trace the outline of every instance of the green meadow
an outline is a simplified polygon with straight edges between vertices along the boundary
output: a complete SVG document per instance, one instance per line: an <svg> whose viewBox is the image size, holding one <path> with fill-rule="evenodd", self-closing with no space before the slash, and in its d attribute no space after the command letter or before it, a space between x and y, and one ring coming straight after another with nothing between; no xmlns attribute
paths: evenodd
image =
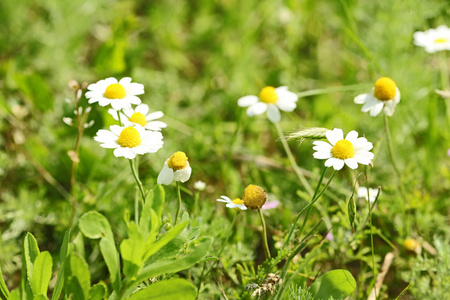
<svg viewBox="0 0 450 300"><path fill-rule="evenodd" d="M0 299L77 299L305 299L450 299L450 57L450 28L446 35L430 38L430 43L447 48L435 52L417 45L415 33L450 24L449 1L261 0L165 0L161 1L75 0L1 0L0 5ZM145 129L154 148L130 159L117 154L146 143L144 134L132 127L127 138L118 131L114 140L100 141L99 136L112 139L111 128L126 127L126 110L110 114L113 103L123 105L133 91L120 81L115 90L101 89L99 81L109 78L132 78L135 94L153 112L162 111L163 129ZM271 114L279 110L281 121L274 121L264 112L238 105L239 98L249 95ZM353 101L361 93L378 103L381 111L375 116ZM338 144L353 130L374 147L360 149L355 141ZM281 104L283 94L262 88L287 86L296 101ZM333 142L329 137L333 129L342 129L344 136ZM346 159L355 158L364 157L354 169ZM161 183L163 165L172 179ZM155 146L161 132L164 145ZM220 202L221 196L229 197L229 204ZM361 187L371 188L370 193L361 193Z"/></svg>

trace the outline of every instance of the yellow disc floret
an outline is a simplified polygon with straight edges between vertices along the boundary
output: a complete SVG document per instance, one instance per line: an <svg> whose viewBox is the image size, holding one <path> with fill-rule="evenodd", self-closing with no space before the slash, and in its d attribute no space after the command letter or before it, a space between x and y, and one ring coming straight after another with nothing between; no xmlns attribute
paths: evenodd
<svg viewBox="0 0 450 300"><path fill-rule="evenodd" d="M242 200L239 198L235 198L235 199L231 201L235 204L241 205L244 204L243 200Z"/></svg>
<svg viewBox="0 0 450 300"><path fill-rule="evenodd" d="M352 158L355 154L353 145L350 141L343 139L341 140L340 140L335 144L331 150L331 153L333 157L344 160L350 158Z"/></svg>
<svg viewBox="0 0 450 300"><path fill-rule="evenodd" d="M170 157L167 163L168 163L169 168L173 169L174 171L181 170L187 167L188 162L188 158L186 154L185 153L181 151L177 151Z"/></svg>
<svg viewBox="0 0 450 300"><path fill-rule="evenodd" d="M390 100L394 98L396 94L396 90L397 86L393 80L387 77L382 77L376 81L374 89L374 95L378 100L382 101L386 101Z"/></svg>
<svg viewBox="0 0 450 300"><path fill-rule="evenodd" d="M109 99L121 99L125 97L126 96L126 92L124 88L121 84L117 83L113 83L115 84L110 84L106 89L104 96Z"/></svg>
<svg viewBox="0 0 450 300"><path fill-rule="evenodd" d="M260 101L269 104L273 104L277 103L278 99L278 96L275 91L275 88L270 86L267 86L262 89L259 96Z"/></svg>
<svg viewBox="0 0 450 300"><path fill-rule="evenodd" d="M138 130L133 127L126 127L121 132L117 141L118 144L123 147L132 148L136 147L141 144L141 139Z"/></svg>
<svg viewBox="0 0 450 300"><path fill-rule="evenodd" d="M139 112L135 112L128 120L131 122L136 123L144 127L147 123L145 116L141 113Z"/></svg>
<svg viewBox="0 0 450 300"><path fill-rule="evenodd" d="M265 191L260 187L256 185L248 185L244 191L244 194L243 201L245 205L246 206L251 209L258 209L262 207L266 201L267 199L267 195Z"/></svg>
<svg viewBox="0 0 450 300"><path fill-rule="evenodd" d="M435 39L434 42L435 43L443 43L447 42L447 39L443 38L437 38L439 39Z"/></svg>
<svg viewBox="0 0 450 300"><path fill-rule="evenodd" d="M404 241L403 247L406 252L410 254L417 253L415 254L420 254L421 250L421 246L420 245L416 240L412 238L409 238Z"/></svg>

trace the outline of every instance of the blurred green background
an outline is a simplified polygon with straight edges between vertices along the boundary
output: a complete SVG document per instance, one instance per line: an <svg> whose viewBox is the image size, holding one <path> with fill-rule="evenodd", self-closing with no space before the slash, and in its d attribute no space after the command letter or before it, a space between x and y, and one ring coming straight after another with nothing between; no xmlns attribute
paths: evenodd
<svg viewBox="0 0 450 300"><path fill-rule="evenodd" d="M140 98L154 111L163 110L168 128L163 131L165 146L158 153L144 156L141 160L140 175L146 187L151 188L165 160L176 150L186 151L194 172L186 188L193 191L193 183L199 179L207 183L207 189L200 197L202 212L198 219L203 235L220 235L229 214L221 205L217 211L215 199L222 195L240 198L246 185L252 183L262 186L275 198L283 202L276 212L268 212L268 222L272 230L287 231L296 213L308 202L304 191L291 169L275 130L263 115L249 119L236 100L243 95L257 95L262 87L287 85L294 92L356 84L362 85L353 91L301 98L294 113L283 113L281 126L286 133L305 127L341 128L346 132L356 130L374 144L381 140L370 177L372 187L381 186L383 190L374 217L375 226L401 251L402 241L411 236L433 243L434 236L450 237L449 220L450 164L447 152L450 134L446 111L447 102L433 92L441 88L440 62L449 63L444 53L429 54L412 44L414 31L426 30L448 22L450 10L449 1L356 1L350 0L300 1L220 0L113 1L1 0L0 8L0 264L10 286L18 285L21 239L26 231L33 231L42 249L57 253L70 218L71 204L66 198L69 191L71 161L67 153L74 148L77 130L62 123L62 117L73 117L73 105L64 101L75 96L67 84L69 80L91 83L107 77L129 77L145 86L145 94ZM112 151L100 148L93 138L98 130L114 124L106 109L94 104L90 117L96 123L85 132L80 151L80 164L76 175L78 206L77 216L91 209L100 210L114 223L118 242L124 235L123 213L127 209L133 212L134 182L126 159L113 157ZM325 199L323 206L332 217L335 241L316 258L322 265L348 268L359 281L362 294L370 276L362 274L370 265L351 265L369 254L356 255L358 246L350 246L344 236L349 227L344 225L347 200L357 174L344 169L335 180L336 198ZM382 114L373 119L352 102L356 95L369 92L375 80L382 76L392 77L403 95L390 122L397 158L408 193L408 203L404 203L398 192L398 180L389 161ZM301 143L289 143L300 167L313 172L309 181L314 186L324 162L313 159L311 142ZM240 255L229 260L253 261L252 253L259 240L257 231L237 232L233 242L241 245ZM395 284L383 292L395 297L407 285L398 272L392 275ZM175 207L175 187L166 187L169 201L166 211L172 214ZM392 248L377 237L377 262ZM413 263L409 257L397 259L397 270L404 271ZM246 224L257 223L257 214L246 214ZM105 266L94 266L97 280L103 276ZM192 196L184 192L186 207L192 207ZM87 101L83 97L81 104L87 108Z"/></svg>

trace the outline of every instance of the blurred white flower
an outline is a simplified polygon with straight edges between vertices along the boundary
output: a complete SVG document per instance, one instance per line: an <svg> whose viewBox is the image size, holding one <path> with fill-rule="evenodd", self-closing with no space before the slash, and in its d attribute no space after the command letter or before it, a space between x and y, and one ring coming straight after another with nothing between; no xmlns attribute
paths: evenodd
<svg viewBox="0 0 450 300"><path fill-rule="evenodd" d="M159 111L149 113L149 105L141 103L134 108L124 108L123 113L119 111L120 117L120 121L126 126L132 126L138 124L142 126L148 130L159 131L163 128L167 127L167 124L161 121L154 121L164 116L163 112ZM117 110L109 109L107 113L110 113L114 119L118 121L118 114Z"/></svg>
<svg viewBox="0 0 450 300"><path fill-rule="evenodd" d="M226 206L226 207L231 208L236 208L242 210L246 210L247 208L244 204L243 200L242 200L239 198L232 200L228 197L223 195L216 201L227 203Z"/></svg>
<svg viewBox="0 0 450 300"><path fill-rule="evenodd" d="M364 199L372 204L373 203L374 203L378 194L378 189L375 189L369 188L369 190L365 187L359 187L357 192L358 196L358 198Z"/></svg>
<svg viewBox="0 0 450 300"><path fill-rule="evenodd" d="M382 77L377 80L373 89L371 93L363 94L356 96L354 100L355 104L364 104L361 110L363 112L369 112L372 117L376 116L384 109L385 114L389 116L393 115L395 107L400 101L401 95L399 90L393 80L387 77Z"/></svg>
<svg viewBox="0 0 450 300"><path fill-rule="evenodd" d="M430 29L424 32L418 31L414 33L414 44L417 46L424 47L426 52L431 53L444 50L450 50L450 29L445 25L441 25L434 29Z"/></svg>
<svg viewBox="0 0 450 300"><path fill-rule="evenodd" d="M238 99L238 105L241 107L247 107L247 115L251 117L257 115L259 115L267 111L267 116L270 121L277 124L281 119L280 110L290 112L296 108L296 103L299 97L294 93L289 91L288 87L284 86L276 88L269 86L262 88L259 97L254 95L245 96Z"/></svg>
<svg viewBox="0 0 450 300"><path fill-rule="evenodd" d="M178 181L185 182L191 177L192 170L188 161L188 158L184 152L176 151L170 158L166 160L162 169L158 176L157 181L158 184L162 184L169 185L174 181Z"/></svg>
<svg viewBox="0 0 450 300"><path fill-rule="evenodd" d="M144 85L137 83L131 83L131 77L123 77L119 82L114 77L110 77L93 84L91 84L86 88L89 90L85 95L90 104L97 102L103 107L109 105L115 110L131 108L131 104L137 105L141 103L141 99L136 96L144 93Z"/></svg>
<svg viewBox="0 0 450 300"><path fill-rule="evenodd" d="M370 151L373 147L372 143L368 142L366 138L362 137L358 138L358 133L354 130L348 133L344 140L343 131L340 129L334 129L325 133L329 143L321 141L316 141L312 143L316 146L312 148L317 151L312 155L317 159L326 159L325 164L326 167L332 167L336 170L342 169L345 164L352 169L356 169L358 167L358 163L366 165L370 163L374 156Z"/></svg>
<svg viewBox="0 0 450 300"><path fill-rule="evenodd" d="M157 152L163 145L163 137L160 132L146 131L142 126L138 125L131 127L123 127L116 125L112 125L109 130L99 130L93 139L101 143L100 147L114 149L114 155L117 157L124 157L130 159L135 158L137 154L143 155L144 154Z"/></svg>
<svg viewBox="0 0 450 300"><path fill-rule="evenodd" d="M200 191L204 191L206 187L206 183L201 181L198 181L194 183L194 188Z"/></svg>

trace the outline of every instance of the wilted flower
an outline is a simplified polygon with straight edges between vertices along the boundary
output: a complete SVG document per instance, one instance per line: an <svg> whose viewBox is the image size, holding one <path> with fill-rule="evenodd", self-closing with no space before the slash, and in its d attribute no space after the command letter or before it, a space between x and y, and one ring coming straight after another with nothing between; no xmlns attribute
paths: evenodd
<svg viewBox="0 0 450 300"><path fill-rule="evenodd" d="M174 181L178 181L185 182L191 177L192 170L188 161L188 158L184 152L176 151L170 158L166 160L162 169L158 176L157 181L158 184L162 184L169 185Z"/></svg>
<svg viewBox="0 0 450 300"><path fill-rule="evenodd" d="M248 185L244 191L243 201L246 206L251 209L260 209L264 205L267 200L267 194L264 189L256 185Z"/></svg>

